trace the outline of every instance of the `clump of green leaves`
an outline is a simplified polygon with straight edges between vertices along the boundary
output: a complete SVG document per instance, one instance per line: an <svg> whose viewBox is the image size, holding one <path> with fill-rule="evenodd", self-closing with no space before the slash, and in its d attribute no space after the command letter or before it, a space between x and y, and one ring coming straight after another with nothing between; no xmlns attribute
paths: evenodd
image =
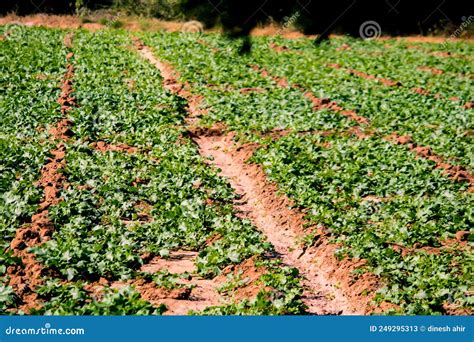
<svg viewBox="0 0 474 342"><path fill-rule="evenodd" d="M50 280L37 291L40 296L48 299L40 309L32 311L31 314L46 315L160 315L167 309L163 304L156 308L148 302L141 299L140 294L130 287L125 287L118 289L104 287L99 298L95 298L88 292L83 289L84 283L80 282L69 284L60 284L58 281Z"/></svg>

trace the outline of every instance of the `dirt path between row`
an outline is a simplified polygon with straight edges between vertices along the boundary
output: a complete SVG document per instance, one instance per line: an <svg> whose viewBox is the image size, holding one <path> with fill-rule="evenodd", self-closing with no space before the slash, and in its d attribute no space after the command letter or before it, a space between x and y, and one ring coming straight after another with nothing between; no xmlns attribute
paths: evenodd
<svg viewBox="0 0 474 342"><path fill-rule="evenodd" d="M363 265L363 260L339 262L333 255L337 245L329 244L323 233L317 246L306 248L300 244L300 239L311 231L304 229L304 213L291 208L291 202L286 196L278 195L276 186L268 181L260 166L245 163L253 151L233 143L233 134L224 134L219 127L208 129L196 127L196 118L200 113L199 104L203 98L191 93L188 86L181 83L177 80L179 76L172 66L156 58L148 47L136 40L135 44L141 56L157 67L163 76L165 88L185 98L189 103L187 125L191 136L203 157L213 157L209 164L219 169L222 176L226 177L236 193L242 198L234 203L234 207L239 217L248 219L266 236L284 263L299 270L304 291L302 300L308 307L308 312L312 314L363 314L371 311L370 301L378 282L375 276L367 274L357 277L351 276L351 271Z"/></svg>

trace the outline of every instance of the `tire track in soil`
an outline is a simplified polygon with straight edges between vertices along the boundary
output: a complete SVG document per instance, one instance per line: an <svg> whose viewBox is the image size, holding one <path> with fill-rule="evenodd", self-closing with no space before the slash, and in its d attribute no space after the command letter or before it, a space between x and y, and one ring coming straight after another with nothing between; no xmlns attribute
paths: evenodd
<svg viewBox="0 0 474 342"><path fill-rule="evenodd" d="M450 163L444 158L433 151L431 147L418 144L414 142L411 136L407 135L400 135L396 132L392 132L391 134L382 138L392 143L399 145L403 145L417 157L427 159L435 163L434 169L441 169L448 178L454 181L465 182L471 186L465 191L470 192L474 192L474 174L465 167L461 165L455 165ZM321 99L315 96L311 91L307 91L300 85L295 84L290 87L301 90L304 94L313 104L313 109L316 110L327 108L345 116L359 124L370 125L369 119L358 115L355 111L349 110L345 110L335 102L328 99ZM255 65L251 67L263 76L273 79L279 87L289 87L290 85L287 79L280 77L271 75L268 71ZM365 136L380 134L375 127L372 132L364 133ZM365 130L359 126L359 131L364 132Z"/></svg>
<svg viewBox="0 0 474 342"><path fill-rule="evenodd" d="M68 187L65 177L60 171L65 165L65 154L66 150L64 142L72 136L71 123L67 118L63 118L49 129L50 138L58 143L51 152L52 158L42 167L39 180L34 184L43 188L43 197L36 214L32 216L31 222L18 228L10 245L13 255L21 259L23 265L16 265L7 267L8 283L14 290L20 300L19 310L27 313L32 309L37 309L41 305L34 289L43 284L42 276L48 272L36 259L33 253L29 252L29 248L40 245L49 240L54 230L54 226L49 218L48 208L52 205L56 205L61 201L60 194L61 190ZM74 74L74 68L70 61L73 55L70 51L66 57L66 68L61 87L61 93L57 101L61 106L61 112L64 117L70 109L76 105L75 98L71 96L72 92L72 81ZM64 44L67 49L72 48L72 34L68 33L64 39Z"/></svg>
<svg viewBox="0 0 474 342"><path fill-rule="evenodd" d="M233 145L233 134L223 134L219 127L208 129L195 127L196 117L202 115L202 110L198 107L203 97L191 94L188 86L177 82L178 75L172 66L157 59L149 48L136 39L135 46L142 57L148 60L160 70L165 88L188 100L188 109L189 115L186 121L190 135L198 147L200 154L204 157L211 156L215 159L208 163L220 169L220 174L227 178L236 193L241 195L241 200L235 201L234 206L240 217L249 219L267 238L286 265L297 268L302 276L301 281L304 291L302 300L308 307L308 312L312 314L363 314L373 311L369 304L380 280L371 274L351 275L352 271L366 263L362 260L348 260L338 261L334 255L337 245L329 244L326 233L320 232L317 245L306 248L299 245L299 239L310 231L304 231L304 214L296 209L290 209L291 201L285 196L278 195L276 186L268 182L262 169L257 165L250 165L246 163L252 152L244 146ZM353 112L347 111L347 115L353 116Z"/></svg>

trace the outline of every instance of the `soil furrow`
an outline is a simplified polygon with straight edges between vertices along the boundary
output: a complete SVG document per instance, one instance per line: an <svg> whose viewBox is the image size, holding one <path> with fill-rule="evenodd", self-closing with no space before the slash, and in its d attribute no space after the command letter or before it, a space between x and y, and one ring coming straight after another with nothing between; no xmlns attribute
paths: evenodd
<svg viewBox="0 0 474 342"><path fill-rule="evenodd" d="M455 181L467 182L471 186L466 190L469 192L474 192L474 174L461 165L453 165L449 163L442 157L434 153L431 147L419 145L412 141L411 137L407 135L401 136L394 132L385 138L387 140L396 144L404 145L418 157L430 160L434 162L437 169L442 169L444 174L445 174L451 179Z"/></svg>
<svg viewBox="0 0 474 342"><path fill-rule="evenodd" d="M340 69L344 70L351 75L355 75L362 78L376 81L386 86L403 86L401 82L398 82L383 78L376 77L376 76L364 73L351 68L344 68L337 64L328 64L328 66L333 68ZM431 96L437 99L446 99L450 101L456 102L460 101L460 98L455 96L449 97L444 96L439 93L434 93L424 88L420 87L411 88L411 91L417 94L425 96ZM468 102L461 103L463 108L474 108L474 102ZM433 68L430 72L434 74L439 74L443 70ZM418 68L424 70L426 69Z"/></svg>
<svg viewBox="0 0 474 342"><path fill-rule="evenodd" d="M466 55L455 53L453 53L449 51L432 51L425 47L420 46L416 45L407 45L406 48L409 49L414 49L424 53L430 55L437 57L446 58L455 58L467 60L473 60L474 58L471 57ZM406 37L405 39L404 37L405 41L409 41Z"/></svg>
<svg viewBox="0 0 474 342"><path fill-rule="evenodd" d="M360 124L369 124L369 120L366 118L358 115L355 111L351 110L346 110L337 104L336 102L326 98L321 99L316 96L310 91L306 91L302 86L295 84L291 85L291 87L302 91L304 96L312 102L314 110L330 109L355 121ZM285 78L271 75L268 71L256 65L252 65L252 69L260 73L262 77L270 78L274 80L278 86L286 88L290 86L290 82Z"/></svg>
<svg viewBox="0 0 474 342"><path fill-rule="evenodd" d="M466 74L451 72L445 72L444 70L437 68L424 65L418 67L419 70L430 73L434 75L446 75L451 77L464 78L472 79L474 78L474 74Z"/></svg>
<svg viewBox="0 0 474 342"><path fill-rule="evenodd" d="M359 71L355 69L351 68L345 68L340 65L340 64L335 63L331 63L327 65L327 66L334 69L340 69L345 71L351 75L354 75L364 79L373 80L382 84L386 86L392 87L397 86L402 86L401 82L379 77Z"/></svg>

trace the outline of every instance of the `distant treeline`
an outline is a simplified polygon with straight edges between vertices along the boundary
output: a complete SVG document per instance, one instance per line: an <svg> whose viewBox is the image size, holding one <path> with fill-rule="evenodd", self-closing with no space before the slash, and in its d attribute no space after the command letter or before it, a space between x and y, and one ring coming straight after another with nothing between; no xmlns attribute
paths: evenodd
<svg viewBox="0 0 474 342"><path fill-rule="evenodd" d="M143 0L8 0L0 2L0 13L15 12L20 15L43 12L60 14L75 13L77 9L82 8L93 10L108 8L127 11L132 14L138 14L166 19L175 19L179 20L194 19L201 20L207 27L221 25L231 33L244 35L259 23L276 22L281 25L292 25L301 29L306 33L341 32L357 35L362 22L377 21L385 34L425 34L434 29L450 27L454 29L474 14L472 2L463 0L444 1L440 0L375 0L371 1L357 0L335 0L327 1L305 0Z"/></svg>

